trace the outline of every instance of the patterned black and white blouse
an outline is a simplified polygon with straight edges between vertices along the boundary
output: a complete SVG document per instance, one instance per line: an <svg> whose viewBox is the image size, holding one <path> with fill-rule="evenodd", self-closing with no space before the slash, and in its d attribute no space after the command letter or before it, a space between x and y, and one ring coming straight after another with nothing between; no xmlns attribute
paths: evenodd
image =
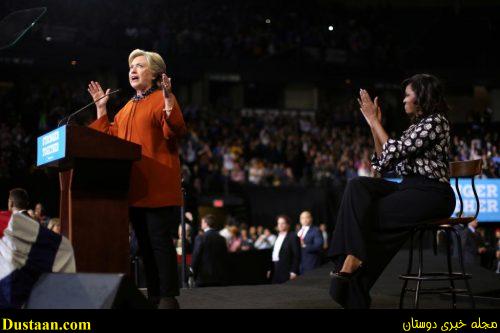
<svg viewBox="0 0 500 333"><path fill-rule="evenodd" d="M403 132L402 136L397 140L389 138L387 142L382 146L382 151L380 155L373 154L371 162L374 169L380 172L394 171L397 175L404 176L419 175L444 182L449 183L449 173L448 168L450 144L450 129L448 120L442 114L433 114L424 118L413 124Z"/></svg>

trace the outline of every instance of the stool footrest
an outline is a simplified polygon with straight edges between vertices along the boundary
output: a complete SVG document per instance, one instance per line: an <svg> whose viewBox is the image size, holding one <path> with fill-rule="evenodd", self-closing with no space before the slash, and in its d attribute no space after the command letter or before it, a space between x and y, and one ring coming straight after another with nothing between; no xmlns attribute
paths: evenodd
<svg viewBox="0 0 500 333"><path fill-rule="evenodd" d="M463 274L458 272L454 272L450 274L442 272L431 272L427 273L423 273L419 276L418 274L411 274L399 275L399 279L403 280L426 281L441 281L458 280L462 280L471 279L472 276L469 274Z"/></svg>
<svg viewBox="0 0 500 333"><path fill-rule="evenodd" d="M447 287L444 287L440 288L422 288L419 290L419 294L443 294L447 293L464 294L470 294L468 290L466 289L462 289ZM411 292L415 293L417 289L411 288L406 288L405 292Z"/></svg>

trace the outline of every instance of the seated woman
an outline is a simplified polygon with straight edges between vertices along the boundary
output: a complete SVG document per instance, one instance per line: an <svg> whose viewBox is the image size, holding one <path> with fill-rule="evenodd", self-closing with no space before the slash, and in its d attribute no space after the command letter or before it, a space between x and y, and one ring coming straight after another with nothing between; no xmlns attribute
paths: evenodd
<svg viewBox="0 0 500 333"><path fill-rule="evenodd" d="M368 308L371 302L369 291L388 264L408 238L412 228L429 219L449 217L455 208L455 195L449 183L448 158L450 146L450 127L447 118L448 106L445 100L441 84L435 76L424 74L417 74L403 82L405 96L403 101L406 114L411 118L411 125L405 130L400 138L395 139L389 138L381 123L381 114L377 96L373 101L365 90L360 90L360 109L371 129L374 141L376 154L372 157L372 167L382 173L392 170L404 178L400 184L386 180L367 177L358 177L349 181L344 193L331 243L329 254L335 265L330 292L333 299L345 308Z"/></svg>

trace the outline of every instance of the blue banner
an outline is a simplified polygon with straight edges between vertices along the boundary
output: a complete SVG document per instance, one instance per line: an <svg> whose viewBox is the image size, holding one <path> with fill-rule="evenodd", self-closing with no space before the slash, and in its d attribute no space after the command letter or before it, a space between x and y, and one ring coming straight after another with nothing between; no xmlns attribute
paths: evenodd
<svg viewBox="0 0 500 333"><path fill-rule="evenodd" d="M475 179L475 186L480 202L480 211L478 217L478 222L500 222L500 213L499 209L500 205L499 195L500 191L500 179L483 179ZM476 208L476 202L472 188L471 181L468 179L459 179L459 189L463 200L464 212L466 216L473 216ZM454 214L459 213L460 204L454 184L455 184L455 179L451 179L455 193L457 202Z"/></svg>
<svg viewBox="0 0 500 333"><path fill-rule="evenodd" d="M64 158L66 154L66 124L65 126L60 127L37 138L37 166L39 166Z"/></svg>
<svg viewBox="0 0 500 333"><path fill-rule="evenodd" d="M482 178L480 179L475 179L475 186L480 202L480 211L478 217L478 222L500 222L500 200L499 196L500 192L500 179L488 179ZM473 216L476 208L476 203L470 179L459 179L458 185L463 201L464 216ZM455 179L453 178L451 182L456 198L456 208L455 206L454 217L460 211L460 203L455 186ZM400 179L387 179L387 180L399 182L402 180Z"/></svg>

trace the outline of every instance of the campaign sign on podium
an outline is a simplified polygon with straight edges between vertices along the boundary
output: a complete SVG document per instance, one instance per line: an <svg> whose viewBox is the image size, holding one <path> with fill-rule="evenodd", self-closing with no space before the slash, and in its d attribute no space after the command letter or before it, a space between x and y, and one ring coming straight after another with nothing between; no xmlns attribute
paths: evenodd
<svg viewBox="0 0 500 333"><path fill-rule="evenodd" d="M37 138L37 167L63 158L66 156L66 124L65 126L60 127Z"/></svg>
<svg viewBox="0 0 500 333"><path fill-rule="evenodd" d="M132 164L141 159L141 146L139 145L87 127L69 125L60 127L38 138L37 147L37 164L39 168L55 170L59 171L60 201L59 215L61 222L61 231L72 243L75 255L77 271L91 273L130 273L129 236L129 201L128 197Z"/></svg>

